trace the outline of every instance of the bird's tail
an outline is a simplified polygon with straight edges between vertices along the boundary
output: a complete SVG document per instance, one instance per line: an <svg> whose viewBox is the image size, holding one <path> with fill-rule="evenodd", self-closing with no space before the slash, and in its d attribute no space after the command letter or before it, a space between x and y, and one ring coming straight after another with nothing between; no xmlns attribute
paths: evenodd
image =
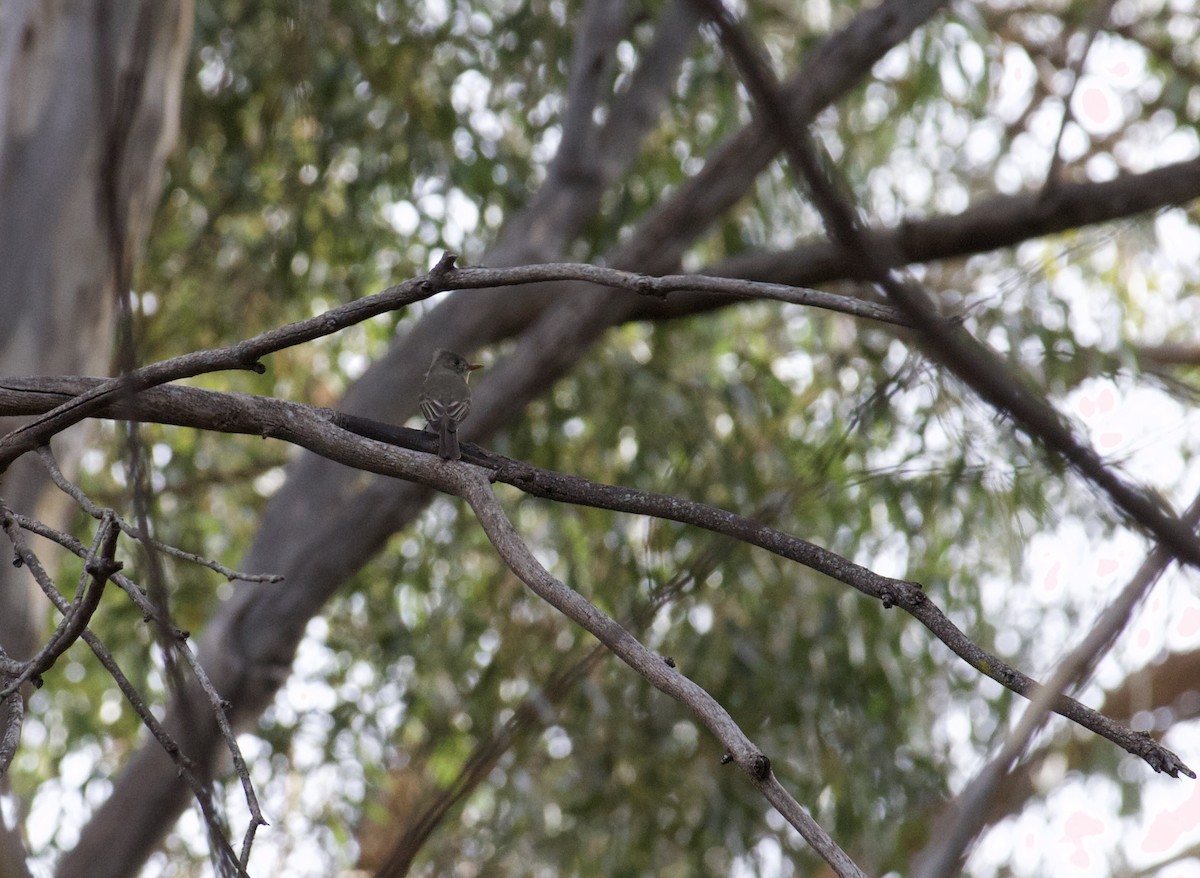
<svg viewBox="0 0 1200 878"><path fill-rule="evenodd" d="M443 418L439 424L439 456L444 459L457 460L461 459L457 430L451 428L447 418Z"/></svg>

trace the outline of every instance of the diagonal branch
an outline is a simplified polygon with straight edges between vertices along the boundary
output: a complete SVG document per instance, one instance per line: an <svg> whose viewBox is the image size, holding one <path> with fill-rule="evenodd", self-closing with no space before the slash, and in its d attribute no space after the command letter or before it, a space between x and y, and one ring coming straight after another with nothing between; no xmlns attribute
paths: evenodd
<svg viewBox="0 0 1200 878"><path fill-rule="evenodd" d="M91 549L87 554L76 597L60 623L38 654L28 661L23 672L12 679L0 692L0 703L15 695L25 682L32 680L37 687L41 685L40 675L50 669L67 649L79 639L97 609L109 578L119 571L123 565L115 561L115 551L120 532L111 513L103 516Z"/></svg>
<svg viewBox="0 0 1200 878"><path fill-rule="evenodd" d="M507 220L483 261L490 265L508 265L559 259L597 211L602 197L636 159L665 106L680 67L695 36L697 21L686 0L675 0L665 6L650 44L645 48L625 90L609 99L603 124L595 121L612 64L611 54L622 31L628 29L629 15L621 3L597 0L584 11L574 48L583 54L573 59L562 124L563 138L543 184L528 204L518 213ZM511 303L491 302L492 309L512 310ZM450 346L463 349L468 346L454 341Z"/></svg>
<svg viewBox="0 0 1200 878"><path fill-rule="evenodd" d="M125 675L101 640L90 628L84 627L79 636L91 649L155 739L162 752L190 788L200 806L207 827L220 827L220 819L209 782L198 769L198 765L183 752L176 741L146 704L141 695ZM0 503L0 525L13 545L16 556L29 570L58 611L66 617L72 613L72 606L56 588L37 557L28 546L22 533L25 523L8 508ZM249 878L222 832L213 832L211 842L214 846L214 856L225 869L221 874L232 874L242 878ZM87 557L88 551L81 543L74 548L78 557ZM55 535L43 530L31 530L53 539ZM122 579L118 573L113 575L114 581Z"/></svg>
<svg viewBox="0 0 1200 878"><path fill-rule="evenodd" d="M1031 701L999 751L967 784L953 803L949 826L937 834L937 842L927 849L916 874L921 878L946 878L959 872L964 851L984 826L988 816L988 804L1038 731L1045 725L1053 697L1083 683L1129 623L1135 610L1173 560L1172 553L1157 545L1148 555L1120 594L1106 607L1086 636L1059 662L1041 693ZM1184 513L1184 519L1191 529L1200 525L1200 499L1198 495Z"/></svg>
<svg viewBox="0 0 1200 878"><path fill-rule="evenodd" d="M1142 485L1131 482L1108 467L1098 453L1074 432L1062 416L990 350L962 327L940 315L931 296L913 280L902 280L890 270L898 257L881 257L870 243L855 210L829 161L822 161L804 123L790 111L759 48L719 0L694 0L717 27L722 41L763 116L779 138L795 171L803 177L832 239L860 259L871 280L908 314L917 329L925 353L951 370L986 401L1050 451L1057 453L1096 487L1107 493L1117 508L1181 559L1200 568L1200 540L1172 511L1166 501Z"/></svg>
<svg viewBox="0 0 1200 878"><path fill-rule="evenodd" d="M724 746L728 756L839 876L866 876L775 778L770 761L745 734L726 710L704 689L640 643L630 632L565 584L554 578L536 559L520 537L491 490L486 470L462 468L458 488L465 500L469 503L488 537L505 563L533 592L589 632L652 685L688 707Z"/></svg>
<svg viewBox="0 0 1200 878"><path fill-rule="evenodd" d="M677 82L679 69L696 39L699 20L688 0L673 0L664 7L658 28L640 56L639 64L629 77L628 84L610 101L609 114L597 136L596 160L604 181L610 185L626 172L639 153L652 120L658 120Z"/></svg>

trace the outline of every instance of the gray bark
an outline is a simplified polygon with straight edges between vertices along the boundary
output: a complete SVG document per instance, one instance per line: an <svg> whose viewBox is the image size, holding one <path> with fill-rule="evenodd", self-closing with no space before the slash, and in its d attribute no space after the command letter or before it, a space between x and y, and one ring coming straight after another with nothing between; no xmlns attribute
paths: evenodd
<svg viewBox="0 0 1200 878"><path fill-rule="evenodd" d="M182 71L190 42L191 0L156 0L145 3L53 0L10 0L0 6L0 359L0 374L105 374L109 368L117 280L134 261L160 194L165 157L176 135ZM28 657L37 650L49 617L47 604L26 569L0 564L0 645L14 658ZM66 509L35 460L26 456L0 478L0 494L14 508L54 523ZM19 837L11 826L0 832L0 877L26 874ZM81 424L55 442L61 464L70 472L87 442L88 432ZM0 432L7 432L21 421L0 418Z"/></svg>

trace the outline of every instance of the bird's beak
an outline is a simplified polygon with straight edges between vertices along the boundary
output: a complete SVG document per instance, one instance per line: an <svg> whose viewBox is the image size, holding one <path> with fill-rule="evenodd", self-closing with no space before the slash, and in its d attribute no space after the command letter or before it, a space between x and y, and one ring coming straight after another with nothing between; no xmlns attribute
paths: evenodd
<svg viewBox="0 0 1200 878"><path fill-rule="evenodd" d="M468 371L474 371L479 369L484 368L483 364L468 364Z"/></svg>

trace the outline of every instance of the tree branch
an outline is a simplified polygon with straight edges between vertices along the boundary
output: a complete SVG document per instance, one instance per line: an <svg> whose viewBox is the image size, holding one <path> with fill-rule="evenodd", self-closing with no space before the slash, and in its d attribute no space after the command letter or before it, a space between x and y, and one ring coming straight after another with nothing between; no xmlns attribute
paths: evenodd
<svg viewBox="0 0 1200 878"><path fill-rule="evenodd" d="M113 515L102 516L91 550L86 554L84 568L74 601L58 626L38 654L28 661L24 670L0 690L0 703L17 694L24 683L33 680L37 688L41 686L40 675L51 668L62 654L80 637L98 606L106 584L110 577L120 570L122 565L114 559L120 529L116 526Z"/></svg>
<svg viewBox="0 0 1200 878"><path fill-rule="evenodd" d="M596 483L584 478L543 470L464 443L464 459L491 470L493 479L546 499L671 520L729 536L798 563L848 585L888 607L902 607L973 668L1021 696L1032 699L1044 688L1036 681L975 644L929 599L920 584L882 576L819 546L721 508L668 495ZM428 433L275 399L181 387L158 387L131 400L115 402L110 416L282 439L349 466L412 481L440 491L458 494L447 467L430 466L429 459L436 450L436 438ZM1066 696L1053 698L1053 711L1110 740L1159 771L1175 776L1192 771L1172 752ZM11 401L21 401L25 407L53 404L67 388L79 390L100 379L59 378L55 379L0 379L0 414L7 413ZM387 447L415 449L425 454L399 459L382 453ZM372 441L349 441L354 434Z"/></svg>
<svg viewBox="0 0 1200 878"><path fill-rule="evenodd" d="M1006 415L1035 440L1067 461L1077 472L1108 495L1116 507L1180 558L1200 568L1200 539L1171 511L1168 503L1143 486L1128 481L1109 468L1091 446L1084 442L1047 401L1030 389L1031 384L1009 369L993 352L959 325L943 317L929 294L911 279L902 280L889 269L900 257L881 258L868 239L844 186L838 181L831 161L822 161L803 121L790 111L758 47L719 0L694 0L717 27L722 41L754 99L759 111L782 141L790 163L808 187L832 240L856 255L879 288L908 314L918 330L925 354L947 367L1001 414Z"/></svg>
<svg viewBox="0 0 1200 878"><path fill-rule="evenodd" d="M1041 692L1027 706L1015 728L1010 731L998 753L970 780L955 800L949 826L937 834L937 843L929 846L915 875L919 878L947 878L960 872L963 853L985 824L988 814L987 805L1037 732L1045 725L1053 698L1083 683L1132 619L1134 611L1173 560L1173 553L1161 546L1155 546L1123 590L1104 610L1085 637L1058 663ZM1200 522L1200 499L1199 495L1185 511L1184 520L1193 530ZM1180 762L1178 770L1194 780L1196 775ZM1154 740L1147 734L1142 733L1146 741Z"/></svg>
<svg viewBox="0 0 1200 878"><path fill-rule="evenodd" d="M571 53L571 67L561 128L562 132L560 145L554 159L555 173L565 177L589 174L598 164L596 114L611 76L616 45L627 36L631 18L624 0L588 0L579 16Z"/></svg>
<svg viewBox="0 0 1200 878"><path fill-rule="evenodd" d="M656 276L579 263L546 263L505 269L471 268L453 269L446 278L460 289L475 289L513 285L577 281L588 282L596 287L630 291L646 297L662 300L676 293L698 293L716 297L727 302L754 300L768 300L819 308L902 327L910 325L907 316L897 308L884 304L814 289L704 274L688 274Z"/></svg>
<svg viewBox="0 0 1200 878"><path fill-rule="evenodd" d="M1200 199L1200 159L1191 159L1141 173L1126 173L1105 181L1059 182L1051 192L1025 192L1013 195L994 195L978 200L960 213L907 219L894 227L874 227L864 230L869 246L883 258L896 257L890 268L957 258L1005 248L1042 236L1121 219ZM704 269L704 274L808 287L844 280L869 281L865 268L849 249L828 240L812 240L786 250L750 251L729 257ZM663 301L643 299L626 315L629 320L671 319L702 313L727 305L730 300L699 293L678 293ZM1146 359L1151 362L1200 363L1195 347L1165 345L1144 350Z"/></svg>
<svg viewBox="0 0 1200 878"><path fill-rule="evenodd" d="M424 506L429 489L382 480L368 483L313 454L290 465L288 482L272 499L244 565L245 569L287 573L287 586L255 585L237 591L206 628L203 650L209 668L231 699L241 723L257 715L279 687L307 621L349 575ZM404 336L354 384L340 408L399 422L412 413L420 378L434 347L445 346L466 352L516 335L536 323L563 294L558 286L549 286L517 296L506 290L450 296ZM677 270L680 254L744 193L778 148L757 120L715 152L701 173L688 179L640 222L608 264L662 273ZM176 780L148 748L131 760L108 802L83 831L79 845L63 858L62 874L94 875L95 863L105 861L108 874L129 869L147 855L146 841L116 831L134 812L149 836L164 833L183 804ZM945 2L887 1L864 13L806 57L804 66L789 82L790 98L810 116L861 80L880 57L943 7ZM573 358L633 310L651 305L649 299L624 296L620 308L606 302L597 307L601 318L585 328L570 327L570 313L555 315L558 324L527 340L551 345L516 357L503 390L515 392L472 415L473 434L483 436L509 422L524 403L570 366ZM568 181L550 178L519 220L508 222L485 261L491 264L559 259L583 224L594 216L594 206L573 212ZM179 733L201 750L214 748L216 727L178 724ZM306 536L321 526L339 552L320 551ZM591 191L575 187L575 196L586 201ZM535 222L547 236L526 234ZM286 421L271 426L286 433ZM179 722L177 705L170 714Z"/></svg>
<svg viewBox="0 0 1200 878"><path fill-rule="evenodd" d="M329 335L378 315L404 307L449 289L484 289L549 281L578 280L655 295L665 295L671 291L700 289L740 298L765 298L823 307L890 322L905 320L895 309L819 291L701 276L672 276L657 278L580 264L558 264L503 268L454 269L455 255L447 253L429 273L306 320L268 331L226 347L194 352L139 368L98 385L0 439L0 471L22 454L48 442L49 438L105 406L116 395L128 395L169 382L217 371L245 369L263 373L262 357L289 347Z"/></svg>
<svg viewBox="0 0 1200 878"><path fill-rule="evenodd" d="M115 682L161 749L191 790L200 807L206 825L210 830L214 858L238 878L249 878L225 837L219 814L213 800L209 783L201 774L196 763L188 757L146 704L137 690L121 670L104 644L90 628L83 627L80 635ZM0 503L0 524L13 546L16 555L29 570L56 608L65 617L71 614L71 605L56 588L37 557L29 548L21 532L28 524ZM65 545L74 543L73 550L81 558L87 558L88 550L72 538L44 527L29 529ZM123 579L118 573L113 575L114 582Z"/></svg>
<svg viewBox="0 0 1200 878"><path fill-rule="evenodd" d="M866 875L780 784L772 771L770 761L752 742L723 707L707 691L645 647L621 625L549 573L526 546L492 492L486 470L463 467L458 492L470 504L490 541L509 568L537 595L586 630L656 688L687 706L724 746L728 754L772 804L839 876L862 876Z"/></svg>
<svg viewBox="0 0 1200 878"><path fill-rule="evenodd" d="M610 98L604 123L594 122L607 72L612 68L611 54L617 33L626 27L628 15L619 3L600 0L589 5L574 47L584 52L583 59L573 56L560 149L548 170L547 179L527 205L506 221L484 261L491 265L508 265L559 260L585 225L594 218L604 193L629 169L656 123L696 30L696 21L685 0L675 0L664 8L651 43L643 52L626 91ZM512 311L512 303L491 302L493 309ZM461 350L469 345L447 341L447 345Z"/></svg>

